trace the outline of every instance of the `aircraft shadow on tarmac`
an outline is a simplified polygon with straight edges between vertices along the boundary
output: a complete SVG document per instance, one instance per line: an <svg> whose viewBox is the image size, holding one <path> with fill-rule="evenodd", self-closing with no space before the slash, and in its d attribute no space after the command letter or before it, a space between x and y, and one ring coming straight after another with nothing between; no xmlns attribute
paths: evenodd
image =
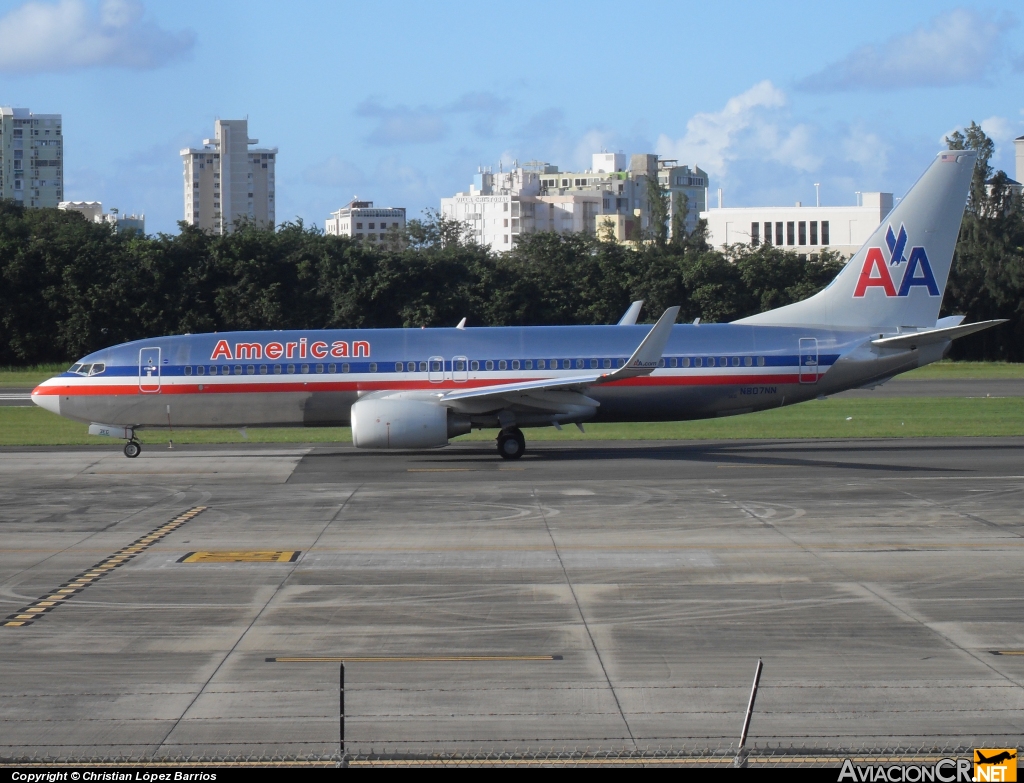
<svg viewBox="0 0 1024 783"><path fill-rule="evenodd" d="M467 466L480 467L490 464L509 466L543 463L596 463L627 460L652 460L665 462L723 464L739 467L775 466L849 470L894 473L919 473L960 474L974 472L972 468L886 462L882 463L836 459L836 451L890 455L911 452L935 454L935 445L925 446L885 445L847 447L845 443L838 447L831 442L814 447L790 446L802 443L798 441L774 441L769 444L757 445L747 442L740 444L609 446L595 445L567 447L545 443L532 447L519 462L505 462L481 448L453 447L433 453L397 452L359 452L321 448L303 457L303 469L319 473L316 463L341 460L357 470L359 460L382 469L381 462L402 459L408 464L419 466ZM820 454L817 459L810 455Z"/></svg>

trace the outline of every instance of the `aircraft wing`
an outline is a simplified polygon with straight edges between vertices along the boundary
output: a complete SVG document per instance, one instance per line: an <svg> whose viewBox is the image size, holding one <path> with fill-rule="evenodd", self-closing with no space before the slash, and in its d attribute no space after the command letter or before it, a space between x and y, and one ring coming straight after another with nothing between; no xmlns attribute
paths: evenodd
<svg viewBox="0 0 1024 783"><path fill-rule="evenodd" d="M871 344L879 347L892 348L907 348L944 342L984 330L1006 322L1009 319L998 319L969 324L959 325L904 334L872 340Z"/></svg>
<svg viewBox="0 0 1024 783"><path fill-rule="evenodd" d="M595 372L564 377L455 390L442 395L440 399L441 404L454 408L459 401L516 396L549 390L577 390L588 386L608 383L626 378L650 374L658 366L680 308L676 306L667 309L623 366L613 371L601 373Z"/></svg>

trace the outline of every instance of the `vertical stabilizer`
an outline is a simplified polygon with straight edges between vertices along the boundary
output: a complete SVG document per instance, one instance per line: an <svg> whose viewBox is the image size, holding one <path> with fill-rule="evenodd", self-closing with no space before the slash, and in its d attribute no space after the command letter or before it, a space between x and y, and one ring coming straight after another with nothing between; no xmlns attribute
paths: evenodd
<svg viewBox="0 0 1024 783"><path fill-rule="evenodd" d="M773 325L818 325L830 327L933 327L937 320L965 207L976 158L974 151L948 151L940 154L903 199L889 214L828 287L806 300L743 319L735 323Z"/></svg>

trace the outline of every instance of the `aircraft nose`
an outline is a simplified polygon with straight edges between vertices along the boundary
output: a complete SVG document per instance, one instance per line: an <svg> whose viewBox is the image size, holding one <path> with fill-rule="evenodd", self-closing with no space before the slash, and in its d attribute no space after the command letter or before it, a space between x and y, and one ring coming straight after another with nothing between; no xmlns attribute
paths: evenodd
<svg viewBox="0 0 1024 783"><path fill-rule="evenodd" d="M55 390L45 388L42 384L34 389L31 395L31 399L36 405L56 414L60 416L60 397L58 393L53 393Z"/></svg>

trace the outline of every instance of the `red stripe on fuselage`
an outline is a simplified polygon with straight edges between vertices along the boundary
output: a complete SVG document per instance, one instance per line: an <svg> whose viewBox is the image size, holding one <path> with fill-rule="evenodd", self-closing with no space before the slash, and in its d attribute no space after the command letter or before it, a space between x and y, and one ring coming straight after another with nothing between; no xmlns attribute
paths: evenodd
<svg viewBox="0 0 1024 783"><path fill-rule="evenodd" d="M456 383L450 380L434 383L427 381L317 381L299 382L263 381L253 382L207 383L164 381L159 391L140 391L138 384L88 384L61 386L42 386L35 389L32 395L88 396L127 395L184 394L322 392L441 390L480 388L544 379L526 379L476 380ZM794 383L800 380L799 372L795 370L788 374L747 375L644 376L616 381L603 385L613 387L761 385Z"/></svg>

